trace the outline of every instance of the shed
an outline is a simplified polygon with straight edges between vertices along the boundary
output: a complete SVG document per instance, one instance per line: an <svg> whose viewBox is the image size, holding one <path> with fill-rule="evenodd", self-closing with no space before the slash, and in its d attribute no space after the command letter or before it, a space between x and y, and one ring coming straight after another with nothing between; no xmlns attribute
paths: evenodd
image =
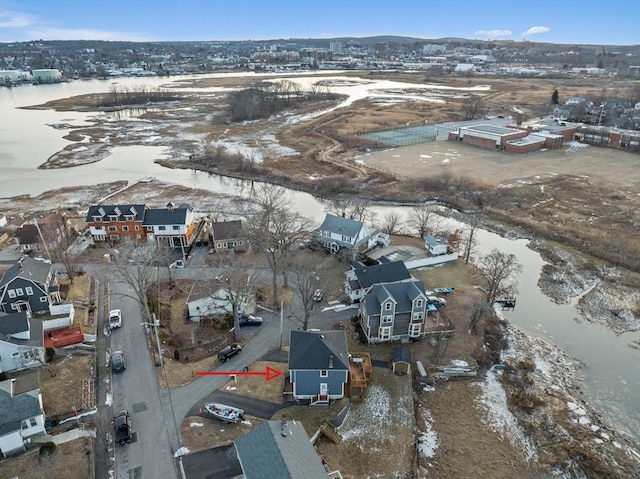
<svg viewBox="0 0 640 479"><path fill-rule="evenodd" d="M411 372L411 358L410 351L405 347L393 347L392 366L392 370L395 374L400 375L409 375Z"/></svg>

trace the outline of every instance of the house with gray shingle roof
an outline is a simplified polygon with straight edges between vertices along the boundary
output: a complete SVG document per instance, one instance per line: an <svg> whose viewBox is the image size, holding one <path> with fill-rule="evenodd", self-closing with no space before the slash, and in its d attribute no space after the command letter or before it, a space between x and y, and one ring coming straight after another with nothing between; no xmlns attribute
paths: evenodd
<svg viewBox="0 0 640 479"><path fill-rule="evenodd" d="M360 303L359 313L361 326L368 343L373 344L381 342L400 341L407 341L424 337L428 301L422 281L414 280L415 281L389 284L376 284Z"/></svg>
<svg viewBox="0 0 640 479"><path fill-rule="evenodd" d="M164 208L147 208L144 213L143 225L147 236L147 240L154 241L159 245L171 248L185 248L191 245L195 238L198 225L198 223L194 218L193 211L187 207L175 207L172 203L168 203Z"/></svg>
<svg viewBox="0 0 640 479"><path fill-rule="evenodd" d="M239 219L231 221L214 222L211 227L212 229L211 234L213 247L217 253L222 253L230 251L241 252L245 251L247 246L247 240L243 230L242 223Z"/></svg>
<svg viewBox="0 0 640 479"><path fill-rule="evenodd" d="M137 242L145 242L146 238L143 223L146 208L144 204L128 205L94 205L90 207L86 216L86 222L92 237L95 242L101 242L108 241L114 243L120 242L124 239L130 239Z"/></svg>
<svg viewBox="0 0 640 479"><path fill-rule="evenodd" d="M37 258L32 258L27 256L19 259L12 267L7 270L0 281L0 312L11 313L22 311L27 311L34 314L41 314L49 311L51 288L55 287L56 278L52 271L52 265L50 261Z"/></svg>
<svg viewBox="0 0 640 479"><path fill-rule="evenodd" d="M293 386L293 395L296 400L308 400L310 404L328 404L331 400L344 398L349 371L349 357L345 331L291 331L288 370L289 368L289 378Z"/></svg>
<svg viewBox="0 0 640 479"><path fill-rule="evenodd" d="M10 314L0 313L0 373L21 370L41 366L41 360L44 356L43 335L43 322L39 320L32 320L25 311Z"/></svg>
<svg viewBox="0 0 640 479"><path fill-rule="evenodd" d="M403 261L395 261L387 263L383 263L375 265L364 265L358 262L353 262L351 270L346 272L345 291L352 302L360 301L369 291L374 284L402 282L413 280Z"/></svg>
<svg viewBox="0 0 640 479"><path fill-rule="evenodd" d="M245 479L262 479L266 478L289 479L328 479L329 476L314 448L301 422L295 421L275 421L271 420L264 423L235 441L235 446L237 454Z"/></svg>
<svg viewBox="0 0 640 479"><path fill-rule="evenodd" d="M352 219L327 213L321 226L313 232L314 238L333 254L345 251L350 259L355 260L358 253L362 253L374 247L380 243L387 245L390 242L388 236L376 230L371 230L362 222Z"/></svg>
<svg viewBox="0 0 640 479"><path fill-rule="evenodd" d="M43 405L39 387L38 373L36 372L31 374L21 376L15 379L11 379L0 382L0 436L0 453L6 457L24 452L26 439L36 434L45 433Z"/></svg>

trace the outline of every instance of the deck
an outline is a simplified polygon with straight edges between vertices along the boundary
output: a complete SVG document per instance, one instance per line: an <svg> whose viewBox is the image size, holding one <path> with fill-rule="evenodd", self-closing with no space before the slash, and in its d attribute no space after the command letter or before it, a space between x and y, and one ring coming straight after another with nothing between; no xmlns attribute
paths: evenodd
<svg viewBox="0 0 640 479"><path fill-rule="evenodd" d="M84 342L84 337L83 330L81 325L72 325L65 328L50 330L44 333L44 348L57 348L77 344Z"/></svg>

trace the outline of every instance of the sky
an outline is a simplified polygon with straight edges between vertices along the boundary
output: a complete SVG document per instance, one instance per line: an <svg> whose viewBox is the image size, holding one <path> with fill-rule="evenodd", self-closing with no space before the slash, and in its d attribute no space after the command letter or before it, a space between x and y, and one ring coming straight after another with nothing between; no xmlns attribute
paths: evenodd
<svg viewBox="0 0 640 479"><path fill-rule="evenodd" d="M0 0L0 42L43 40L164 41L261 40L305 38L365 37L379 35L394 35L430 39L457 37L469 39L504 39L565 44L640 45L640 0L314 0Z"/></svg>

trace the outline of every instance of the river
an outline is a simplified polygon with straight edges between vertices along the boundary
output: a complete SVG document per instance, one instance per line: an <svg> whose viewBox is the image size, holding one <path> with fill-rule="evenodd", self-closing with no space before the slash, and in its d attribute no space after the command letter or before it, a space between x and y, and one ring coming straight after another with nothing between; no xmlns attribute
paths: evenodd
<svg viewBox="0 0 640 479"><path fill-rule="evenodd" d="M56 170L41 170L36 168L70 143L64 139L65 130L51 127L59 124L81 125L97 114L40 110L25 110L18 107L37 105L51 100L91 93L108 92L114 81L109 80L89 80L58 84L0 88L0 197L10 197L23 194L38 195L45 191L63 187L88 185L121 180L135 181L143 177L152 176L162 181L233 195L246 196L250 194L250 183L191 170L168 169L153 163L168 153L164 148L151 146L114 147L110 156L97 163ZM640 351L629 346L632 341L640 339L640 332L628 333L618 336L604 326L585 321L573 305L559 305L552 302L536 286L544 262L538 253L528 248L526 240L510 240L482 229L478 234L479 252L485 254L495 247L507 253L515 254L524 267L516 309L505 314L510 321L531 334L547 339L583 364L585 398L618 428L640 440ZM380 88L402 88L402 84L394 82L358 82L350 78L332 91L349 95L347 102L380 92ZM290 191L294 202L304 214L319 221L324 217L325 207L321 201L306 193ZM140 85L159 86L171 81L166 78L149 78L141 79L119 78L118 84L133 86ZM392 207L380 207L377 215L380 219ZM297 77L288 79L302 83L311 81ZM415 84L405 86L415 89Z"/></svg>

